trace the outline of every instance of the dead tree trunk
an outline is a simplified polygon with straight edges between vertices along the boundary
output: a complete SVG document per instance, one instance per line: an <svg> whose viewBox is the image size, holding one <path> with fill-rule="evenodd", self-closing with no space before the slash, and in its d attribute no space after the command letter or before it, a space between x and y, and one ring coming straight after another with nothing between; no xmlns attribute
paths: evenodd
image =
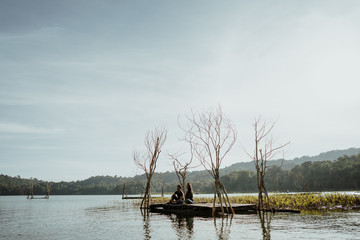
<svg viewBox="0 0 360 240"><path fill-rule="evenodd" d="M225 187L221 181L219 171L222 162L227 154L235 143L237 138L237 132L234 126L230 120L224 117L220 105L218 108L209 110L209 111L202 113L196 113L192 112L191 115L187 116L188 124L187 128L180 126L185 133L185 137L184 140L190 144L192 154L199 160L201 165L211 174L214 179L215 190L214 195L212 215L215 216L215 205L217 201L217 197L220 204L222 214L225 214L224 206L228 214L229 213L234 214L234 211L229 200Z"/></svg>
<svg viewBox="0 0 360 240"><path fill-rule="evenodd" d="M267 161L272 160L275 156L279 154L284 147L290 143L290 142L280 145L274 146L274 142L270 135L270 133L274 127L274 123L271 124L269 128L266 123L267 122L262 122L260 116L257 120L256 118L253 126L255 134L255 145L254 154L251 156L249 153L248 155L253 159L256 170L257 176L258 200L257 207L259 211L264 211L267 209L272 209L272 204L269 197L265 184L265 179L267 167Z"/></svg>
<svg viewBox="0 0 360 240"><path fill-rule="evenodd" d="M32 182L30 183L29 192L27 198L28 199L34 199L34 183Z"/></svg>
<svg viewBox="0 0 360 240"><path fill-rule="evenodd" d="M126 198L125 197L126 188L126 184L124 182L123 184L122 195L122 199ZM126 196L127 198L127 193Z"/></svg>
<svg viewBox="0 0 360 240"><path fill-rule="evenodd" d="M141 209L148 209L150 205L151 193L151 180L156 168L157 161L161 152L161 150L166 140L166 136L167 132L163 126L162 128L157 128L153 131L146 134L145 141L146 151L142 156L139 151L134 151L133 156L135 164L140 168L144 170L147 178L147 183L145 188L145 192L141 204Z"/></svg>
<svg viewBox="0 0 360 240"><path fill-rule="evenodd" d="M45 198L48 199L49 199L50 194L51 190L52 182L47 182L46 185L46 194Z"/></svg>

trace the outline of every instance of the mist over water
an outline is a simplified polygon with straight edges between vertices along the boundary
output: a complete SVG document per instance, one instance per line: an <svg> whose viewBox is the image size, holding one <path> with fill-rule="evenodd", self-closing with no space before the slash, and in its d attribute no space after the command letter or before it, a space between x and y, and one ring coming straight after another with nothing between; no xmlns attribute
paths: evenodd
<svg viewBox="0 0 360 240"><path fill-rule="evenodd" d="M234 217L220 218L186 217L174 215L164 215L156 213L142 214L134 200L122 200L120 196L51 196L49 200L40 199L32 200L27 200L25 196L8 196L0 198L0 239L360 239L360 211L342 212L304 212L300 214L267 214L261 219L257 214L243 215L236 215Z"/></svg>

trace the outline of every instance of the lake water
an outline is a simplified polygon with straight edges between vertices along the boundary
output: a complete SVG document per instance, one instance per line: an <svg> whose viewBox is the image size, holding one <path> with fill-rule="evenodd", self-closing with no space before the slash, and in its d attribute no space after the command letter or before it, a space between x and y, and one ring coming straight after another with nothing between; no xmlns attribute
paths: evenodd
<svg viewBox="0 0 360 240"><path fill-rule="evenodd" d="M44 239L87 239L190 239L360 239L360 211L322 213L318 212L295 214L283 214L267 215L262 222L258 215L236 215L232 218L212 218L192 217L186 218L173 215L164 215L153 213L143 215L133 201L137 200L122 200L120 196L50 196L49 200L41 199L27 200L25 196L1 196L0 201L0 239L24 239L28 240L35 239L39 240Z"/></svg>

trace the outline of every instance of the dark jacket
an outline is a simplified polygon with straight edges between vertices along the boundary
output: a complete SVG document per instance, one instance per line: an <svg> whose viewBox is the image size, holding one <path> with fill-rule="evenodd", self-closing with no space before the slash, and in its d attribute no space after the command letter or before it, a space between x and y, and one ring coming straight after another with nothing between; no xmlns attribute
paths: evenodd
<svg viewBox="0 0 360 240"><path fill-rule="evenodd" d="M189 199L193 201L193 193L189 191L187 191L185 197L185 199Z"/></svg>

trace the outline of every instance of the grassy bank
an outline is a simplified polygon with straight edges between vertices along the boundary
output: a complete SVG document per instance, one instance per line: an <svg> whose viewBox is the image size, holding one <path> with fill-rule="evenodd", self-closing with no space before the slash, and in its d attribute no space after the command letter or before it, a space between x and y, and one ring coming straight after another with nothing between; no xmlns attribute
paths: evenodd
<svg viewBox="0 0 360 240"><path fill-rule="evenodd" d="M352 194L331 193L327 194L317 193L297 193L295 194L274 194L270 195L270 199L273 204L273 207L277 209L287 209L310 210L343 210L360 209L360 195ZM230 203L251 204L257 204L257 196L243 195L245 196L230 196ZM198 203L211 203L213 200L213 198L207 197L195 197L194 200ZM167 198L154 198L152 202L155 203L164 203L170 200Z"/></svg>

